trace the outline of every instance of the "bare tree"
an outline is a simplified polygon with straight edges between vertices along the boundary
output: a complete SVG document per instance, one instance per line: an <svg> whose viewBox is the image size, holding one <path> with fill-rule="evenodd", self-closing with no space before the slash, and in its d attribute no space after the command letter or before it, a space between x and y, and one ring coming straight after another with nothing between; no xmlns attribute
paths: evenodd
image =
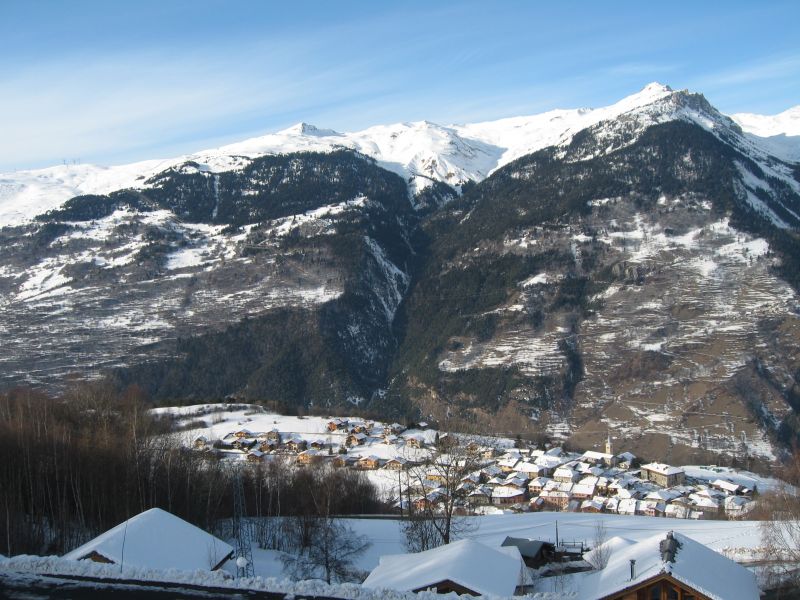
<svg viewBox="0 0 800 600"><path fill-rule="evenodd" d="M339 519L328 517L319 517L316 521L314 531L314 543L298 554L285 554L281 559L285 568L294 579L300 580L322 576L327 583L360 580L360 575L352 563L371 545L364 536L357 535Z"/></svg>
<svg viewBox="0 0 800 600"><path fill-rule="evenodd" d="M611 549L607 543L609 537L603 520L599 520L595 523L592 550L586 555L589 563L597 570L604 569L607 565L611 553Z"/></svg>
<svg viewBox="0 0 800 600"><path fill-rule="evenodd" d="M780 475L790 483L763 495L759 501L759 507L765 519L761 524L762 543L766 557L770 558L774 562L771 568L771 574L776 583L794 585L800 588L800 493L795 485L800 485L800 450L796 450L790 462Z"/></svg>
<svg viewBox="0 0 800 600"><path fill-rule="evenodd" d="M302 543L298 543L299 553L281 557L285 567L295 579L303 579L317 576L321 573L324 579L329 583L335 580L340 582L358 579L357 573L351 564L371 545L366 537L357 535L335 515L335 509L343 490L350 482L348 475L339 470L327 466L306 470L309 477L308 496L314 511L309 515L299 515L300 538Z"/></svg>
<svg viewBox="0 0 800 600"><path fill-rule="evenodd" d="M475 529L474 521L466 517L466 496L469 490L464 485L464 479L480 467L479 459L462 446L450 445L445 453L435 454L427 461L409 470L409 480L419 496L416 501L409 503L409 516L404 529L407 547L419 551L442 545L464 536Z"/></svg>

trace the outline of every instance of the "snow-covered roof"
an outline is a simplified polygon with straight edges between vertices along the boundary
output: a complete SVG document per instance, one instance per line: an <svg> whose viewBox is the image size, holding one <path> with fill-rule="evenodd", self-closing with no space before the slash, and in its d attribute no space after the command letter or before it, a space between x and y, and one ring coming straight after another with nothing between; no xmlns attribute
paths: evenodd
<svg viewBox="0 0 800 600"><path fill-rule="evenodd" d="M583 453L582 458L593 460L597 460L610 461L614 458L613 454L599 452L597 451L588 450Z"/></svg>
<svg viewBox="0 0 800 600"><path fill-rule="evenodd" d="M665 560L662 554L661 542L665 540L668 534L660 533L635 544L614 544L607 565L604 569L584 576L578 597L600 599L640 584L662 573L670 574L673 578L714 600L758 600L759 592L754 575L744 567L686 536L676 533L672 535L679 544L671 560ZM635 560L635 577L631 579L630 560Z"/></svg>
<svg viewBox="0 0 800 600"><path fill-rule="evenodd" d="M153 508L131 518L65 555L65 559L80 560L96 553L116 564L133 567L165 570L169 569L186 570L211 570L216 567L234 551L231 546L199 528L162 509Z"/></svg>
<svg viewBox="0 0 800 600"><path fill-rule="evenodd" d="M426 589L444 581L450 581L482 595L511 596L520 582L524 564L518 549L514 546L502 548L493 548L471 539L465 539L419 553L382 556L378 565L363 583L363 587L407 591Z"/></svg>
<svg viewBox="0 0 800 600"><path fill-rule="evenodd" d="M661 474L666 476L679 474L684 472L682 468L676 467L671 466L666 464L653 462L642 466L641 469Z"/></svg>

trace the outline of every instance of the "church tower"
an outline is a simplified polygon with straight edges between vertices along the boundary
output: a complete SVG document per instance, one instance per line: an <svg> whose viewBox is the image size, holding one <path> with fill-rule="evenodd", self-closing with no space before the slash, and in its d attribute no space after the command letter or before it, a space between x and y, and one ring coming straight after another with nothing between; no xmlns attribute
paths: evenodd
<svg viewBox="0 0 800 600"><path fill-rule="evenodd" d="M605 447L605 453L611 455L613 455L611 438L610 435L610 430L608 433L606 442Z"/></svg>

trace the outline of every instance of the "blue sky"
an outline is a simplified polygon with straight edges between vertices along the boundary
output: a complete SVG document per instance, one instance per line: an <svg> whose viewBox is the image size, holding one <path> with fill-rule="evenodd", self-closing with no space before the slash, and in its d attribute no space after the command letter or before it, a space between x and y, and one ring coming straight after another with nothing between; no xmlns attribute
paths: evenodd
<svg viewBox="0 0 800 600"><path fill-rule="evenodd" d="M800 103L800 2L494 2L268 1L90 1L0 0L0 172L77 160L105 164L176 155L281 129L301 121L341 130L357 130L374 124L427 119L444 124L531 114L551 109L607 105L653 81L702 92L723 112L777 113Z"/></svg>

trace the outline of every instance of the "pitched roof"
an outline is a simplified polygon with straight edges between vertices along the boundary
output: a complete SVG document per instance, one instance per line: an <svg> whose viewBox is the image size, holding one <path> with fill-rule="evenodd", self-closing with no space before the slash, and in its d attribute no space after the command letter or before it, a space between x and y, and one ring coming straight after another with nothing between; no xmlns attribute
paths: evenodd
<svg viewBox="0 0 800 600"><path fill-rule="evenodd" d="M86 558L94 552L117 564L139 568L191 570L210 570L214 568L234 551L231 546L199 528L164 510L153 508L129 519L65 555L65 559L78 560Z"/></svg>
<svg viewBox="0 0 800 600"><path fill-rule="evenodd" d="M524 563L517 547L493 548L471 539L465 539L419 553L382 556L378 565L364 581L363 586L369 588L392 589L403 591L426 589L444 581L451 581L463 587L482 595L511 596L519 584Z"/></svg>
<svg viewBox="0 0 800 600"><path fill-rule="evenodd" d="M744 567L686 536L676 533L671 535L677 543L672 549L661 543L668 539L668 534L661 533L634 544L620 544L613 548L606 567L583 577L578 597L600 599L642 583L659 574L668 574L677 580L714 600L757 600L760 596L754 575ZM635 577L631 579L630 560L635 560Z"/></svg>
<svg viewBox="0 0 800 600"><path fill-rule="evenodd" d="M654 462L644 465L642 465L641 469L650 471L661 474L666 476L671 475L679 474L684 472L683 468L675 467L666 464Z"/></svg>

